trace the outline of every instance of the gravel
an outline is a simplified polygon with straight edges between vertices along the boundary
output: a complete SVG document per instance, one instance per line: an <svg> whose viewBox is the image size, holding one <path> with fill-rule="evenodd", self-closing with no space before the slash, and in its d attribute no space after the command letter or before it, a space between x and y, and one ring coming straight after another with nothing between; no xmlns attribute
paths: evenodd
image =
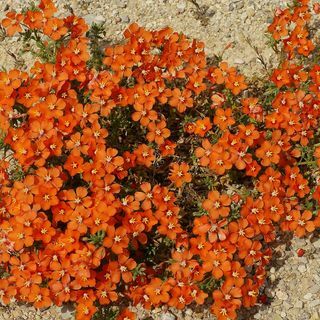
<svg viewBox="0 0 320 320"><path fill-rule="evenodd" d="M249 76L256 75L263 75L265 72L252 46L257 48L268 65L273 65L275 61L271 49L266 46L266 39L263 35L267 29L268 21L273 14L275 8L286 3L282 0L200 0L193 1L187 0L65 0L55 0L60 12L67 13L66 4L70 5L77 15L85 16L88 23L106 21L107 38L114 43L122 39L122 33L129 23L136 22L148 28L160 28L169 25L176 31L183 32L190 37L199 39L205 42L208 55L221 54L227 46L232 46L224 52L223 58L233 64L237 65L242 72ZM0 16L4 14L4 8L20 8L28 1L24 0L1 0L0 5ZM4 48L0 48L0 66L13 66L12 58L6 54ZM14 41L5 41L6 48L19 47Z"/></svg>
<svg viewBox="0 0 320 320"><path fill-rule="evenodd" d="M224 52L223 58L239 68L248 77L265 75L264 68L257 57L255 46L269 67L277 63L272 51L266 44L266 39L263 35L268 25L272 20L273 13L276 7L286 5L286 1L280 0L195 0L80 0L56 0L59 10L66 14L66 4L70 5L76 14L83 16L89 24L98 23L105 21L107 37L113 44L121 40L123 31L130 22L136 22L148 28L159 28L169 25L176 31L183 32L190 37L200 39L205 42L207 55L221 54L227 46L231 47ZM245 320L259 319L266 320L320 320L320 241L319 237L314 239L294 239L286 251L286 245L278 245L277 250L277 257L272 263L269 278L264 292L269 300L269 305L261 305L240 315L240 319ZM32 307L24 305L13 304L8 307L0 307L0 320L39 320L68 320L73 319L72 310L64 308L53 307L44 311L37 311ZM185 320L214 319L208 310L170 311L158 308L151 313L154 320ZM0 42L0 67L10 68L14 67L14 59L5 51L9 49L17 54L20 46L15 39ZM0 19L4 16L6 9L20 8L28 1L22 0L1 0L0 5ZM143 319L148 313L138 308L139 319ZM296 251L300 248L305 249L304 257L298 257Z"/></svg>

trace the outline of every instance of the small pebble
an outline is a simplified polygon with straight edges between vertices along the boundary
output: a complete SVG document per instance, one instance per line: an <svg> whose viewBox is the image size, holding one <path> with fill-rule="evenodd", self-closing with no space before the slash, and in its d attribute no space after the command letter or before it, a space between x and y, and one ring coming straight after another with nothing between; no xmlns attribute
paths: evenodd
<svg viewBox="0 0 320 320"><path fill-rule="evenodd" d="M288 295L287 293L282 291L278 291L276 294L277 297L281 300L286 300L288 299Z"/></svg>
<svg viewBox="0 0 320 320"><path fill-rule="evenodd" d="M117 6L117 7L122 8L126 8L128 3L127 2L126 0L116 0L115 2Z"/></svg>
<svg viewBox="0 0 320 320"><path fill-rule="evenodd" d="M248 17L252 17L254 16L256 12L254 7L253 6L249 6L246 11L246 13Z"/></svg>
<svg viewBox="0 0 320 320"><path fill-rule="evenodd" d="M313 242L313 246L318 249L320 248L320 239L316 240L318 241Z"/></svg>
<svg viewBox="0 0 320 320"><path fill-rule="evenodd" d="M180 0L178 4L177 5L178 13L182 13L185 12L186 8L186 3Z"/></svg>
<svg viewBox="0 0 320 320"><path fill-rule="evenodd" d="M129 23L130 21L129 15L128 17L127 15L122 17L121 16L121 21L124 23Z"/></svg>
<svg viewBox="0 0 320 320"><path fill-rule="evenodd" d="M186 315L192 315L193 313L191 309L187 309L185 312Z"/></svg>
<svg viewBox="0 0 320 320"><path fill-rule="evenodd" d="M301 273L307 272L306 271L306 266L305 265L301 265L298 267L298 271Z"/></svg>
<svg viewBox="0 0 320 320"><path fill-rule="evenodd" d="M160 320L174 320L177 318L171 313L167 312L167 313L162 314Z"/></svg>
<svg viewBox="0 0 320 320"><path fill-rule="evenodd" d="M311 306L312 308L320 305L320 299L317 299L312 301L309 303L310 308Z"/></svg>
<svg viewBox="0 0 320 320"><path fill-rule="evenodd" d="M313 313L310 319L311 320L319 320L319 314L317 311Z"/></svg>
<svg viewBox="0 0 320 320"><path fill-rule="evenodd" d="M308 293L306 294L302 297L306 300L312 300L310 299L314 296L313 295L312 293Z"/></svg>

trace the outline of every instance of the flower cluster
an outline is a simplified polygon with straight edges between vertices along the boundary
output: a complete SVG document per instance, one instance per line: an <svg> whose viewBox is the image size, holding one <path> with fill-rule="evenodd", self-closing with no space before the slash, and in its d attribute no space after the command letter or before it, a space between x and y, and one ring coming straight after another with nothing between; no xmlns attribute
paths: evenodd
<svg viewBox="0 0 320 320"><path fill-rule="evenodd" d="M3 271L0 280L0 300L7 305L13 298L41 308L72 302L76 303L76 320L88 320L103 309L112 312L114 306L139 305L147 309L166 306L182 309L191 304L211 303L211 312L220 320L236 319L239 308L253 306L258 302L259 290L264 283L272 253L270 243L284 230L301 237L320 227L320 139L319 123L320 111L320 69L309 23L313 12L306 0L301 0L285 10L278 9L269 30L273 37L275 50L282 52L282 61L263 88L251 88L239 72L217 57L212 65L207 65L203 42L191 40L169 28L151 32L133 23L124 33L125 43L97 51L96 38L91 35L100 28L95 24L90 29L82 18L73 15L63 18L55 17L56 9L51 0L41 0L38 6L34 5L20 13L10 12L2 22L2 27L9 37L17 33L31 46L37 44L34 53L39 57L27 73L17 69L0 72L0 111L2 159L0 163L0 262ZM126 308L112 314L119 320L136 319L133 312Z"/></svg>

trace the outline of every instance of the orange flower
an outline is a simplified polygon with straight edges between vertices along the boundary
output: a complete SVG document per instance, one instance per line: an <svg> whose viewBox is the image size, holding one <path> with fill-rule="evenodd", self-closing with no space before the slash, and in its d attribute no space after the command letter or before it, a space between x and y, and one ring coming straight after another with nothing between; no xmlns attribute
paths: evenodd
<svg viewBox="0 0 320 320"><path fill-rule="evenodd" d="M133 121L140 121L141 125L146 126L148 125L150 121L154 121L157 120L158 116L157 112L154 110L152 110L152 106L149 106L141 104L134 104L134 107L135 111L131 116Z"/></svg>
<svg viewBox="0 0 320 320"><path fill-rule="evenodd" d="M168 157L166 156L174 155L177 144L169 140L165 140L163 144L161 144L159 148L163 157Z"/></svg>
<svg viewBox="0 0 320 320"><path fill-rule="evenodd" d="M71 176L75 176L75 175L83 172L83 170L82 166L84 162L84 160L81 156L80 153L81 152L77 150L73 150L68 157L65 163L64 164L64 168L68 171Z"/></svg>
<svg viewBox="0 0 320 320"><path fill-rule="evenodd" d="M165 282L158 278L153 278L150 283L146 286L145 291L148 295L150 297L151 303L155 306L157 306L163 303L167 303L169 301L170 297L169 293L171 288L171 285Z"/></svg>
<svg viewBox="0 0 320 320"><path fill-rule="evenodd" d="M221 108L217 108L216 111L214 118L214 124L218 126L221 130L226 130L227 128L235 123L235 121L232 116L232 109L230 108L228 108L225 110Z"/></svg>
<svg viewBox="0 0 320 320"><path fill-rule="evenodd" d="M39 7L43 12L46 18L52 17L54 13L58 11L57 10L52 0L41 0L39 6Z"/></svg>
<svg viewBox="0 0 320 320"><path fill-rule="evenodd" d="M247 308L255 305L257 301L259 293L258 285L254 283L251 279L248 279L245 284L241 289L242 291L242 296L243 306Z"/></svg>
<svg viewBox="0 0 320 320"><path fill-rule="evenodd" d="M212 103L211 108L222 107L226 100L226 97L222 94L218 92L216 93L214 93L211 97Z"/></svg>
<svg viewBox="0 0 320 320"><path fill-rule="evenodd" d="M136 150L134 150L134 153L137 157L137 164L142 165L146 165L144 166L149 167L151 166L153 161L155 160L154 151L153 149L144 144L140 144Z"/></svg>
<svg viewBox="0 0 320 320"><path fill-rule="evenodd" d="M226 85L226 88L230 89L234 95L238 95L244 90L247 88L247 84L245 83L244 76L240 75L231 75L231 76L227 78L225 85Z"/></svg>
<svg viewBox="0 0 320 320"><path fill-rule="evenodd" d="M145 210L151 209L152 205L153 194L151 190L151 184L146 182L140 185L140 187L142 191L135 192L135 199L142 203L141 206L142 209Z"/></svg>
<svg viewBox="0 0 320 320"><path fill-rule="evenodd" d="M294 231L295 235L299 237L303 237L306 233L307 232L311 232L315 230L315 226L312 220L312 212L306 210L301 214L299 210L294 210L291 215L292 219L293 220L289 223L289 227L291 231Z"/></svg>
<svg viewBox="0 0 320 320"><path fill-rule="evenodd" d="M202 147L198 147L195 151L195 153L196 157L200 159L199 164L200 162L200 165L205 167L209 165L210 161L210 156L211 154L214 150L213 146L211 144L208 139L204 139L202 142Z"/></svg>
<svg viewBox="0 0 320 320"><path fill-rule="evenodd" d="M136 320L136 315L133 311L132 313L129 309L125 309L117 316L116 320Z"/></svg>
<svg viewBox="0 0 320 320"><path fill-rule="evenodd" d="M272 144L268 141L264 141L261 146L261 147L257 149L255 153L258 158L262 159L260 163L264 166L268 166L272 163L278 164L277 163L279 162L280 158L279 153L281 152L281 148L277 145Z"/></svg>
<svg viewBox="0 0 320 320"><path fill-rule="evenodd" d="M237 306L233 304L226 302L215 301L211 308L212 313L216 316L218 320L227 320L232 319L232 320L237 318L237 314L236 312Z"/></svg>
<svg viewBox="0 0 320 320"><path fill-rule="evenodd" d="M250 228L248 221L246 219L242 219L237 222L234 221L230 223L228 227L229 229L230 234L229 239L231 243L236 243L247 238L252 238L255 234L254 230L251 226Z"/></svg>
<svg viewBox="0 0 320 320"><path fill-rule="evenodd" d="M34 11L28 10L30 11L27 11L23 21L30 29L41 29L43 25L44 17L43 18L43 13L39 11Z"/></svg>
<svg viewBox="0 0 320 320"><path fill-rule="evenodd" d="M223 150L222 147L217 147L215 144L213 147L214 151L210 154L209 158L210 158L209 168L213 170L216 174L221 175L225 173L225 171L231 169L232 167L231 157L229 152Z"/></svg>
<svg viewBox="0 0 320 320"><path fill-rule="evenodd" d="M50 296L50 292L48 288L40 288L39 286L35 286L34 288L35 289L31 291L29 299L33 303L34 307L39 308L45 308L49 307L52 303Z"/></svg>
<svg viewBox="0 0 320 320"><path fill-rule="evenodd" d="M182 92L180 89L176 88L172 90L172 96L169 100L169 104L173 107L177 108L177 110L181 113L183 113L187 108L191 108L193 105L193 100L191 96L192 94L191 90L185 89Z"/></svg>
<svg viewBox="0 0 320 320"><path fill-rule="evenodd" d="M123 253L124 249L128 247L129 241L129 240L127 236L127 231L124 227L120 227L116 229L114 226L108 226L106 233L106 237L104 238L103 245L106 247L111 249L114 253L118 254Z"/></svg>
<svg viewBox="0 0 320 320"><path fill-rule="evenodd" d="M48 36L54 40L59 40L62 36L66 34L68 30L64 25L64 21L58 18L49 18L46 22L43 29L44 34Z"/></svg>
<svg viewBox="0 0 320 320"><path fill-rule="evenodd" d="M202 207L209 212L211 219L217 219L220 217L226 217L229 215L230 209L229 207L231 203L231 200L228 195L224 194L220 195L221 194L217 191L210 191L208 194L208 198L202 202Z"/></svg>
<svg viewBox="0 0 320 320"><path fill-rule="evenodd" d="M207 255L203 264L203 269L207 272L211 272L215 279L219 280L220 279L229 271L231 270L231 264L229 260L227 260L227 254L225 253L219 252L209 251Z"/></svg>
<svg viewBox="0 0 320 320"><path fill-rule="evenodd" d="M207 117L203 118L205 119L198 119L195 124L195 128L194 133L200 136L200 137L204 137L206 133L210 130L211 130L212 126L212 125L209 118Z"/></svg>
<svg viewBox="0 0 320 320"><path fill-rule="evenodd" d="M3 303L7 305L8 304L12 301L10 300L15 297L17 293L17 289L7 280L9 279L0 279L0 284L1 300Z"/></svg>
<svg viewBox="0 0 320 320"><path fill-rule="evenodd" d="M76 311L76 319L78 320L82 320L91 319L97 310L97 307L93 305L93 302L89 300L85 303L81 303L77 304Z"/></svg>
<svg viewBox="0 0 320 320"><path fill-rule="evenodd" d="M21 25L22 19L23 21L23 16L22 14L18 14L15 12L9 12L6 14L6 18L4 18L1 22L2 26L6 29L6 31L9 36L13 36L16 32L21 32L23 31Z"/></svg>
<svg viewBox="0 0 320 320"><path fill-rule="evenodd" d="M165 139L169 137L170 135L170 131L167 127L166 129L166 122L163 120L161 120L161 121L157 123L155 122L151 122L148 124L148 128L149 132L147 133L146 137L149 142L155 142L159 145L161 145L164 143Z"/></svg>
<svg viewBox="0 0 320 320"><path fill-rule="evenodd" d="M229 303L238 307L242 306L241 305L241 301L240 298L242 297L242 293L240 288L238 287L233 287L233 283L229 281L225 281L220 289L221 290L215 290L212 295L215 302L216 301Z"/></svg>
<svg viewBox="0 0 320 320"><path fill-rule="evenodd" d="M97 294L99 301L99 303L103 305L107 305L118 300L118 295L115 290L116 290L116 285L109 282L104 282L106 283L101 283L101 284L97 286Z"/></svg>
<svg viewBox="0 0 320 320"><path fill-rule="evenodd" d="M68 190L64 190L60 193L59 197L64 201L68 201L68 205L73 209L76 210L80 210L83 208L89 208L92 204L92 200L90 196L87 196L88 192L86 188L82 187L79 187L74 190L72 189Z"/></svg>
<svg viewBox="0 0 320 320"><path fill-rule="evenodd" d="M184 183L188 183L191 182L192 178L192 175L188 172L189 170L189 165L186 163L182 162L181 164L176 163L172 163L171 165L169 179L176 185L174 186L181 187Z"/></svg>
<svg viewBox="0 0 320 320"><path fill-rule="evenodd" d="M217 84L221 84L225 83L226 79L230 76L232 75L236 75L236 69L233 67L229 67L227 63L225 62L220 62L219 67L219 68L214 69L212 75L215 80Z"/></svg>

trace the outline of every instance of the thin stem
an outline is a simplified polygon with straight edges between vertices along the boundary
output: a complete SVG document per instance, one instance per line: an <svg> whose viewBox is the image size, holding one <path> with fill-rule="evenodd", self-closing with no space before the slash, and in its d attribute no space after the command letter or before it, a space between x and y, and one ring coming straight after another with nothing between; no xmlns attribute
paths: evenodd
<svg viewBox="0 0 320 320"><path fill-rule="evenodd" d="M297 164L299 165L309 165L316 164L316 161L304 161L306 162L301 162Z"/></svg>

